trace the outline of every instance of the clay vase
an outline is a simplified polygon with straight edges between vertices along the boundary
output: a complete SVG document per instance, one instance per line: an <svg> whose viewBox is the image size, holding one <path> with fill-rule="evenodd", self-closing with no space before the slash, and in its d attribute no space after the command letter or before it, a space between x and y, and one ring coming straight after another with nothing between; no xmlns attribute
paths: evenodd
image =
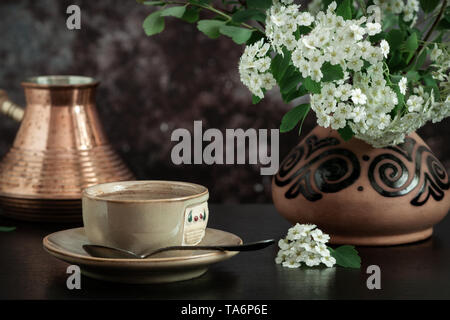
<svg viewBox="0 0 450 320"><path fill-rule="evenodd" d="M22 122L12 147L0 163L0 197L1 213L6 216L23 220L62 222L81 221L81 195L83 189L96 184L115 181L132 180L133 175L112 148L105 135L96 110L95 95L98 82L91 78L76 76L39 76L23 82L27 104L25 110L9 101L4 93L0 91L0 111Z"/></svg>
<svg viewBox="0 0 450 320"><path fill-rule="evenodd" d="M432 235L434 225L443 219L450 209L449 178L444 167L433 154L421 138L415 132L405 138L404 143L396 146L376 149L355 137L345 142L336 131L317 127L297 145L287 156L280 165L279 171L274 177L272 183L272 195L275 206L280 214L293 224L298 223L313 223L331 236L330 243L341 244L368 245L391 245L407 243L422 240Z"/></svg>

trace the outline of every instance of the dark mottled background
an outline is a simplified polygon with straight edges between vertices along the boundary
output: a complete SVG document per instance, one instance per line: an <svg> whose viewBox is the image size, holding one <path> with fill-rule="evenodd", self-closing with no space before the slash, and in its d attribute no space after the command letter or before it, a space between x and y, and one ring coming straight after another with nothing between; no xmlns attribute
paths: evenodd
<svg viewBox="0 0 450 320"><path fill-rule="evenodd" d="M282 115L291 107L282 102L275 89L259 105L252 105L250 93L240 82L237 69L238 61L243 49L228 39L210 40L196 30L195 26L173 19L166 19L166 31L154 37L146 37L141 27L142 22L151 10L131 0L64 1L56 0L23 1L1 0L0 5L0 87L7 90L12 100L23 105L24 99L20 81L31 76L51 74L80 74L94 77L101 81L97 99L99 112L107 134L115 148L120 153L139 179L167 179L186 180L203 184L210 188L212 202L270 202L270 177L259 175L259 166L247 165L224 165L206 166L192 165L176 166L171 163L170 154L173 144L170 140L171 131L179 127L192 129L194 120L202 120L204 129L218 128L225 132L225 128L278 128ZM419 132L448 169L450 165L450 151L448 147L449 119L433 126L427 125ZM0 115L0 156L4 155L13 141L19 124ZM82 13L81 20L82 29L71 31L66 28L66 7L71 4L80 5ZM282 159L299 139L295 132L280 135L280 153ZM313 128L315 119L311 114L305 124L302 136Z"/></svg>

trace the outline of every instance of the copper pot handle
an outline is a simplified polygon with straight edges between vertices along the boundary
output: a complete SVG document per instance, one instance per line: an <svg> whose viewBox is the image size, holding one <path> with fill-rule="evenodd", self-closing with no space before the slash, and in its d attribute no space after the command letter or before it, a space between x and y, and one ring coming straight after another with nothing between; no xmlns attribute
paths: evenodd
<svg viewBox="0 0 450 320"><path fill-rule="evenodd" d="M2 113L19 122L22 120L24 113L24 109L16 104L10 101L6 92L5 91L0 89L0 113Z"/></svg>

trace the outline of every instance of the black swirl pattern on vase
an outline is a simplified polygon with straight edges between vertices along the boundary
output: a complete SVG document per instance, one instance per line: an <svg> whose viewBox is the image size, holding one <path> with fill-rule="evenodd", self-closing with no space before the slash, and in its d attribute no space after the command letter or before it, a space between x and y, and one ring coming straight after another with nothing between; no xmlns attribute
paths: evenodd
<svg viewBox="0 0 450 320"><path fill-rule="evenodd" d="M413 206L420 206L425 204L431 196L437 201L441 201L444 196L444 190L448 190L450 184L448 176L444 167L427 147L421 145L416 148L416 141L408 136L403 144L397 146L384 148L395 153L383 153L374 158L369 167L368 176L370 182L373 188L380 194L387 197L394 197L403 196L410 193L418 187L418 192L410 202ZM414 172L410 172L407 167L405 161L414 163ZM426 170L422 170L422 161L425 156Z"/></svg>
<svg viewBox="0 0 450 320"><path fill-rule="evenodd" d="M305 143L294 148L281 165L278 173L275 177L275 184L280 187L291 184L284 196L289 199L295 198L300 194L310 201L316 201L322 198L322 193L335 193L347 187L355 182L360 177L360 164L355 154L349 150L342 148L329 148L337 145L340 143L338 139L329 137L319 140L317 136L313 135L307 138ZM294 171L294 169L300 161L309 159L315 153L324 148L328 148L310 160L303 166ZM317 164L315 168L312 167Z"/></svg>

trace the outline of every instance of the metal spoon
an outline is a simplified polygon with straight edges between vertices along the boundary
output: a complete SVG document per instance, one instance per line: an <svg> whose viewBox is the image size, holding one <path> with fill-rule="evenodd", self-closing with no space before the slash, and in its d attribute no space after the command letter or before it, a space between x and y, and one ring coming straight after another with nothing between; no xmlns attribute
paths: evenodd
<svg viewBox="0 0 450 320"><path fill-rule="evenodd" d="M86 244L82 246L85 251L93 257L108 258L142 259L144 259L161 252L172 250L208 250L231 251L250 251L262 249L274 243L275 239L268 239L270 240L265 240L254 242L238 245L207 245L185 246L173 246L161 248L145 254L139 255L133 252L127 250L98 245Z"/></svg>

